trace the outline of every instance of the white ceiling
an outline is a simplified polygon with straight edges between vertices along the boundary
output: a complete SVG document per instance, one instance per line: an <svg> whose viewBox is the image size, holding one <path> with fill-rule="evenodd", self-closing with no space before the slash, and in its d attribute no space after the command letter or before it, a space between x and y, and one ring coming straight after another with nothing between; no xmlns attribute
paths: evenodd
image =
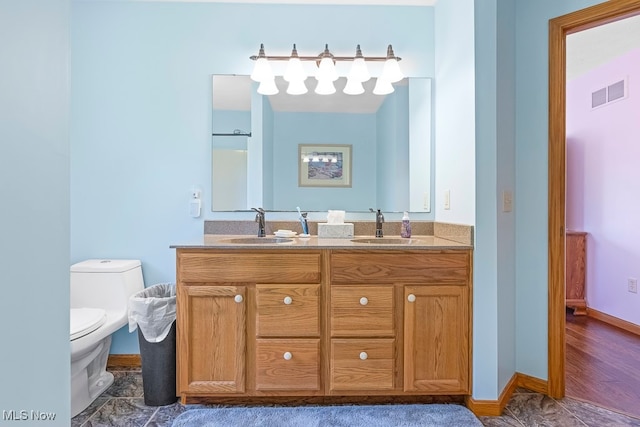
<svg viewBox="0 0 640 427"><path fill-rule="evenodd" d="M568 81L588 71L630 51L640 47L640 15L638 15L573 34L567 35L566 64Z"/></svg>

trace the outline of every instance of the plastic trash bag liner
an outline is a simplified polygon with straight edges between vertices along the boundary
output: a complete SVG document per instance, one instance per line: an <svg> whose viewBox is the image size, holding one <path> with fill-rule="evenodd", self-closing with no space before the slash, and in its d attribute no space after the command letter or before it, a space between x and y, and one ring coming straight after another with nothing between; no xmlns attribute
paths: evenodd
<svg viewBox="0 0 640 427"><path fill-rule="evenodd" d="M173 323L176 319L176 288L175 284L167 283L165 284L157 284L147 288L131 296L129 302L129 332L133 332L139 327L145 339L149 342L155 343L163 341L169 332Z"/></svg>

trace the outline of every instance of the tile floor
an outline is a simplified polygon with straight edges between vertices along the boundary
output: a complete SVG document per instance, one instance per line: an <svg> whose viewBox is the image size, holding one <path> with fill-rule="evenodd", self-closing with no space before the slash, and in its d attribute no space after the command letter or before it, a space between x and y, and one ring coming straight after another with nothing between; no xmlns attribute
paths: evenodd
<svg viewBox="0 0 640 427"><path fill-rule="evenodd" d="M528 427L537 426L560 427L594 427L609 426L622 427L631 426L640 427L640 419L634 418L569 398L557 400L523 389L517 389L501 417L480 417L484 426L497 427L507 426ZM87 409L72 419L71 427L96 427L100 426L135 427L170 427L174 418L187 409L198 405L184 406L178 403L160 407L148 407L144 403L141 371L135 370L114 370L115 383Z"/></svg>

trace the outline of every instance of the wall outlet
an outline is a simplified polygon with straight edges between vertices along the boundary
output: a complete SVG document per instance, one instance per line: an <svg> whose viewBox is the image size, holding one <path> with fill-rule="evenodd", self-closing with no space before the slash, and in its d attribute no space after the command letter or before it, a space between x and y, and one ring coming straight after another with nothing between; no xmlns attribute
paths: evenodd
<svg viewBox="0 0 640 427"><path fill-rule="evenodd" d="M635 293L637 293L638 292L637 287L637 279L635 278L629 278L628 281L628 292Z"/></svg>
<svg viewBox="0 0 640 427"><path fill-rule="evenodd" d="M449 210L450 208L450 190L445 190L444 193L444 206L443 206L445 210Z"/></svg>

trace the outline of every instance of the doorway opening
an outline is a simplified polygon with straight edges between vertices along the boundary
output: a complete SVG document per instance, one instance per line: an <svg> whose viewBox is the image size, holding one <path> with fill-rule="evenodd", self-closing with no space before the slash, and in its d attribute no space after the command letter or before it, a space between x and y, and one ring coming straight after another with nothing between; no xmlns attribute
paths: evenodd
<svg viewBox="0 0 640 427"><path fill-rule="evenodd" d="M548 172L548 395L555 398L563 398L565 393L565 231L566 200L566 35L640 14L640 0L613 0L549 20L549 125Z"/></svg>

